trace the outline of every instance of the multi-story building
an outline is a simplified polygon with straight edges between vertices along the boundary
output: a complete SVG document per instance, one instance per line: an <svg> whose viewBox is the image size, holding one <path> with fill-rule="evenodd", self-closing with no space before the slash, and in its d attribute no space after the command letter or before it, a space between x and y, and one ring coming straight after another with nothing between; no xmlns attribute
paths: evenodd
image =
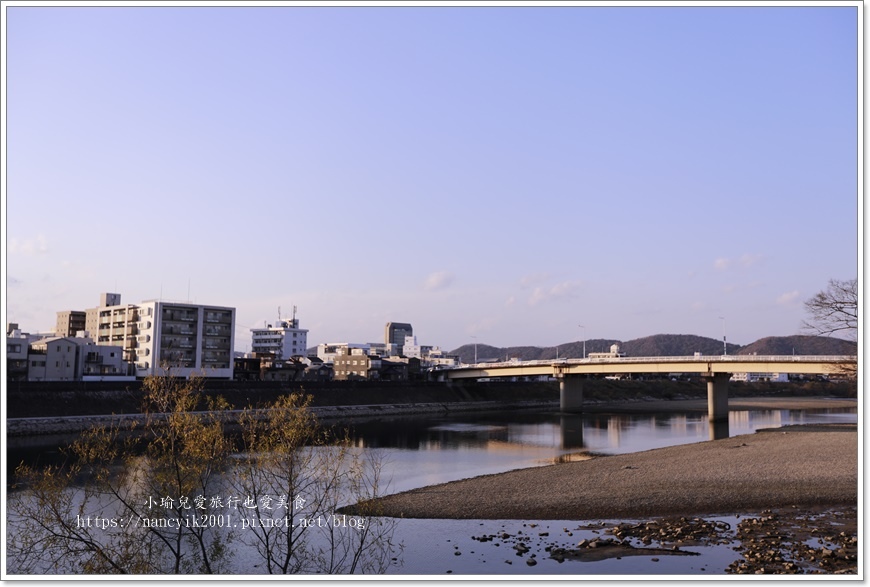
<svg viewBox="0 0 870 587"><path fill-rule="evenodd" d="M398 353L402 355L402 346L405 342L405 338L409 336L413 336L413 329L411 324L392 322L386 323L385 332L385 343L388 345L393 344L397 345Z"/></svg>
<svg viewBox="0 0 870 587"><path fill-rule="evenodd" d="M28 354L29 342L28 337L19 330L17 324L10 323L7 328L7 344L6 349L7 381L26 381L28 370Z"/></svg>
<svg viewBox="0 0 870 587"><path fill-rule="evenodd" d="M138 329L136 355L136 374L140 377L151 375L170 373L180 377L200 376L233 379L233 360L235 308L151 300L138 305Z"/></svg>
<svg viewBox="0 0 870 587"><path fill-rule="evenodd" d="M97 345L92 339L80 337L50 337L32 343L28 351L28 372L27 379L31 381L71 381L126 377L128 372L128 366L123 360L123 350L118 346Z"/></svg>
<svg viewBox="0 0 870 587"><path fill-rule="evenodd" d="M366 355L371 353L371 344L349 343L321 343L317 348L317 357L325 363L333 363L338 355L351 353L351 351L358 350Z"/></svg>
<svg viewBox="0 0 870 587"><path fill-rule="evenodd" d="M139 315L137 306L129 304L121 305L121 295L116 293L102 293L99 307L87 309L85 313L85 329L90 337L99 345L105 345L122 346L124 354L124 360L131 364L137 363L137 359Z"/></svg>
<svg viewBox="0 0 870 587"><path fill-rule="evenodd" d="M74 337L80 332L86 330L86 311L67 310L57 312L57 316L55 334L60 337Z"/></svg>
<svg viewBox="0 0 870 587"><path fill-rule="evenodd" d="M287 360L293 357L305 357L307 353L307 330L299 328L299 321L295 316L295 306L292 320L279 320L274 326L269 324L263 328L252 328L252 354L268 354L282 360Z"/></svg>
<svg viewBox="0 0 870 587"><path fill-rule="evenodd" d="M78 363L78 344L74 341L67 337L52 337L35 342L31 345L28 354L28 381L73 381L80 378L81 374Z"/></svg>
<svg viewBox="0 0 870 587"><path fill-rule="evenodd" d="M233 374L233 357L235 308L153 300L134 305L121 303L121 295L106 293L101 295L101 306L86 311L86 329L98 345L117 345L123 348L123 358L131 364L134 374L139 377L169 373L181 377L199 376L231 379Z"/></svg>
<svg viewBox="0 0 870 587"><path fill-rule="evenodd" d="M363 349L342 347L333 360L334 376L334 380L362 380L377 379L381 366L381 358L376 356L369 356Z"/></svg>
<svg viewBox="0 0 870 587"><path fill-rule="evenodd" d="M79 344L79 361L81 365L81 380L115 380L127 378L134 379L129 365L123 358L123 348L116 346L98 345L91 341L86 344ZM78 341L83 339L74 339Z"/></svg>

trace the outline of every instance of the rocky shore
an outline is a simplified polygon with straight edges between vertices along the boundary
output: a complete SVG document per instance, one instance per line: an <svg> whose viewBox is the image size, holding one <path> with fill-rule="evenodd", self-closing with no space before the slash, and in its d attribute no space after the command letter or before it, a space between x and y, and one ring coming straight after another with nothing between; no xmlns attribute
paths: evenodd
<svg viewBox="0 0 870 587"><path fill-rule="evenodd" d="M796 425L718 440L501 473L417 489L381 498L376 502L381 514L388 517L473 519L516 520L516 530L471 537L478 542L507 546L525 565L534 566L544 557L557 561L592 561L633 556L663 557L696 555L691 547L719 545L734 551L735 560L723 570L729 574L858 574L858 536L857 425ZM586 523L572 530L542 529L519 520L577 520ZM594 531L596 538L570 538L581 530ZM725 516L734 518L730 524L718 520Z"/></svg>

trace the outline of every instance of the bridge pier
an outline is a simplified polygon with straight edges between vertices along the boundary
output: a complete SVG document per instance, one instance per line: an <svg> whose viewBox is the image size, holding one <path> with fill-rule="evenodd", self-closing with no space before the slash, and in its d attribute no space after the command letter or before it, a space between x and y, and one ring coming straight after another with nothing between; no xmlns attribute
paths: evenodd
<svg viewBox="0 0 870 587"><path fill-rule="evenodd" d="M708 417L711 422L722 421L728 421L729 410L728 405L728 383L732 373L714 373L705 377L707 383L708 397Z"/></svg>
<svg viewBox="0 0 870 587"><path fill-rule="evenodd" d="M577 375L563 375L560 380L560 411L566 413L581 413L583 400L583 385L585 377Z"/></svg>

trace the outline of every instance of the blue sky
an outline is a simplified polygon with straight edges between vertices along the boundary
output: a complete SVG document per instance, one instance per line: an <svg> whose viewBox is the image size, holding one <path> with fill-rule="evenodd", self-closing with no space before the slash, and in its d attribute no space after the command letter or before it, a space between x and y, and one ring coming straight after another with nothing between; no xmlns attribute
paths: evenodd
<svg viewBox="0 0 870 587"><path fill-rule="evenodd" d="M858 275L858 7L835 7L281 7L6 7L5 317L28 331L53 329L56 311L96 307L101 292L120 292L125 304L159 298L236 307L236 350L249 350L251 328L289 314L294 304L311 343L381 341L386 321L411 322L420 343L451 349L469 343L548 346L585 338L631 339L660 333L698 334L745 345L761 337L800 333L804 302L832 279L852 279Z"/></svg>

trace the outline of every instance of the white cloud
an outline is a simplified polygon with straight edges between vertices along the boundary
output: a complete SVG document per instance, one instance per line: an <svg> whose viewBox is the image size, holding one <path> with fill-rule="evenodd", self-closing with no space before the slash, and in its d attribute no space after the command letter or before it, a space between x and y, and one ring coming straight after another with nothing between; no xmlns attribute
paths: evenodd
<svg viewBox="0 0 870 587"><path fill-rule="evenodd" d="M9 252L13 254L32 255L40 255L48 253L48 244L45 236L40 233L33 238L21 240L14 237L10 237L7 242Z"/></svg>
<svg viewBox="0 0 870 587"><path fill-rule="evenodd" d="M729 270L736 262L741 267L748 268L757 264L763 260L763 255L755 253L746 253L739 257L736 261L730 258L720 257L714 261L714 268L719 271Z"/></svg>
<svg viewBox="0 0 870 587"><path fill-rule="evenodd" d="M446 271L433 272L428 276L424 284L424 289L428 291L436 291L448 287L454 280L454 275Z"/></svg>
<svg viewBox="0 0 870 587"><path fill-rule="evenodd" d="M582 285L580 281L568 281L549 287L536 287L533 291L528 301L529 305L534 306L541 303L575 297L579 289Z"/></svg>
<svg viewBox="0 0 870 587"><path fill-rule="evenodd" d="M784 293L777 298L776 303L778 305L782 305L789 306L797 304L799 300L800 296L800 292L796 290Z"/></svg>
<svg viewBox="0 0 870 587"><path fill-rule="evenodd" d="M506 301L505 303L505 307L511 307L515 305L516 301L516 300L515 296L510 296Z"/></svg>

